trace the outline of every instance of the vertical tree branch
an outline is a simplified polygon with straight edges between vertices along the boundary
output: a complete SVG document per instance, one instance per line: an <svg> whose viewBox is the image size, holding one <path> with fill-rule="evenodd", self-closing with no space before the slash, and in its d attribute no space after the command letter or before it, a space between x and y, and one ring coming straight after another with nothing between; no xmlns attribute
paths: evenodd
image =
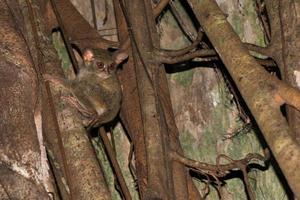
<svg viewBox="0 0 300 200"><path fill-rule="evenodd" d="M126 10L125 17L128 17L127 25L132 29L133 37L135 38L132 42L133 47L137 47L137 54L133 54L134 60L136 67L138 90L141 106L143 124L143 128L145 136L146 151L147 159L147 175L148 185L145 198L175 199L171 197L173 192L169 185L170 178L170 171L168 170L166 156L166 149L165 145L167 141L165 140L167 135L166 130L166 126L161 111L161 106L158 99L155 87L152 80L158 81L156 72L159 66L144 59L149 57L149 53L153 52L152 34L151 27L148 26L147 9L143 0L126 1Z"/></svg>
<svg viewBox="0 0 300 200"><path fill-rule="evenodd" d="M143 200L146 191L147 183L147 169L146 154L144 136L143 124L140 103L140 101L137 90L137 83L136 72L134 64L132 55L133 49L129 48L127 52L129 56L128 62L123 65L123 68L119 74L119 78L122 85L123 91L121 111L120 113L122 122L126 125L127 130L134 145L135 160L136 168L137 181L140 195ZM119 3L119 0L114 0L114 7L116 19L118 30L119 35L118 35L120 43L122 43L125 41L129 41L128 37L127 27L122 10Z"/></svg>
<svg viewBox="0 0 300 200"><path fill-rule="evenodd" d="M40 117L41 113L37 112L38 86L32 55L30 54L28 45L34 45L26 40L30 33L26 31L24 20L18 1L12 0L10 1L0 1L0 26L0 41L1 45L0 50L0 106L1 110L0 115L0 135L1 139L0 144L0 178L1 188L0 197L3 199L23 199L25 193L28 199L48 199L45 180L50 179L47 175L47 161L42 159L43 154L41 150L44 146L43 142L38 139L42 134Z"/></svg>
<svg viewBox="0 0 300 200"><path fill-rule="evenodd" d="M73 200L78 199L98 199L99 197L104 200L110 200L111 196L109 191L101 168L99 164L90 140L89 139L77 111L65 102L61 97L71 95L56 85L51 85L51 92L53 97L55 108L49 106L47 95L43 94L43 128L44 128L49 158L52 163L57 182L58 182L64 198ZM51 36L44 26L45 18L44 19L45 13L37 12L37 19L41 45L41 53L43 56L45 69L42 71L48 74L56 75L63 77L63 73L55 50L49 38ZM65 158L68 172L64 172L62 169L63 164L61 153L62 150L57 140L61 139L63 144L63 150L65 153ZM65 174L70 173L70 181L72 185L71 191L73 196L69 196L70 190L69 185L66 185ZM61 134L61 138L57 138L54 120L57 120L59 126L59 130ZM38 7L36 9L43 11L42 7L46 3L42 0L37 2ZM51 114L54 108L56 115L56 119L53 119Z"/></svg>
<svg viewBox="0 0 300 200"><path fill-rule="evenodd" d="M282 76L287 83L296 88L300 89L300 84L299 80L300 76L300 59L299 55L300 47L300 22L299 13L300 7L300 3L296 1L292 1L280 0L279 4L280 26L282 35L281 40L282 49L279 53L282 58L283 68L283 72ZM287 111L288 121L290 126L293 131L293 136L300 144L300 112L296 109L290 106L287 106Z"/></svg>

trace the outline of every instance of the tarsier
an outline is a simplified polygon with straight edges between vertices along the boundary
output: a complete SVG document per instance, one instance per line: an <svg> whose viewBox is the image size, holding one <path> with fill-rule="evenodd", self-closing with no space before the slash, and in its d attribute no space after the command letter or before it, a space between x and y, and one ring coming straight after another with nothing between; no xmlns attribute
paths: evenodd
<svg viewBox="0 0 300 200"><path fill-rule="evenodd" d="M81 113L84 125L88 127L88 128L97 127L111 121L115 118L119 111L121 103L121 87L116 75L116 70L118 65L125 60L128 56L127 54L122 52L111 54L108 51L100 49L86 49L83 53L83 62L75 79L71 80L49 75L44 75L44 79L61 86L71 93L71 96L66 97L67 101Z"/></svg>

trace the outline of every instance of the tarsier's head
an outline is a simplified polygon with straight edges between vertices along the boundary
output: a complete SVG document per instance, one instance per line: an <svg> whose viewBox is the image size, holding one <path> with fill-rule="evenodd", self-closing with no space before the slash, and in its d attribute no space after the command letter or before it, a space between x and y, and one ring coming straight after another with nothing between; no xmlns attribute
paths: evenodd
<svg viewBox="0 0 300 200"><path fill-rule="evenodd" d="M86 67L89 71L91 71L97 75L102 78L107 78L112 74L116 72L117 66L125 60L128 56L125 52L120 52L112 53L106 50L102 49L86 49L83 54L83 57L84 63Z"/></svg>

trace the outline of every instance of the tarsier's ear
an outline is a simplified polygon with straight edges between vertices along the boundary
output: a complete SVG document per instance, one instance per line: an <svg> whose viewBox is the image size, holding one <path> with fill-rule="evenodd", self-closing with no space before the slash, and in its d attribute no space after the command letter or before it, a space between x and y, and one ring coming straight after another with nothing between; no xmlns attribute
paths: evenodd
<svg viewBox="0 0 300 200"><path fill-rule="evenodd" d="M84 62L91 62L94 58L94 53L92 49L88 49L88 48L84 50L83 54L83 58Z"/></svg>
<svg viewBox="0 0 300 200"><path fill-rule="evenodd" d="M124 52L120 51L121 52L115 52L113 55L113 57L114 61L117 65L121 63L126 59L128 58L128 54Z"/></svg>

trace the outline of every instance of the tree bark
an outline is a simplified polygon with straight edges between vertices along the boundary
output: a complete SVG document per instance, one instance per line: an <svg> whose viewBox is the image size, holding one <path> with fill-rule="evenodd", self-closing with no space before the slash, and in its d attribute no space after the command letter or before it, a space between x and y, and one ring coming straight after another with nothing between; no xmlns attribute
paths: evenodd
<svg viewBox="0 0 300 200"><path fill-rule="evenodd" d="M132 55L132 50L130 47L127 52L129 54L129 58L127 62L123 66L123 70L119 74L119 78L122 85L123 90L122 103L120 115L121 115L121 119L126 128L134 146L137 181L141 198L143 199L147 188L147 172L146 151L145 146L143 125L141 109L140 105L140 101L137 90L138 90L137 80L135 68ZM129 36L128 37L127 27L124 16L118 0L114 0L114 7L116 15L116 19L118 30L119 35L118 36L121 44L127 40Z"/></svg>
<svg viewBox="0 0 300 200"><path fill-rule="evenodd" d="M0 199L49 199L46 189L46 183L50 178L48 172L43 141L38 139L42 137L40 111L37 104L38 100L38 81L35 73L33 59L29 51L28 52L30 43L26 40L28 36L21 11L18 2L13 1L0 1L0 10L1 14L0 19L0 41L1 45L0 50L1 54L0 65L0 105L1 109L0 116L0 131L1 135L0 150L0 157L1 161L0 170Z"/></svg>

